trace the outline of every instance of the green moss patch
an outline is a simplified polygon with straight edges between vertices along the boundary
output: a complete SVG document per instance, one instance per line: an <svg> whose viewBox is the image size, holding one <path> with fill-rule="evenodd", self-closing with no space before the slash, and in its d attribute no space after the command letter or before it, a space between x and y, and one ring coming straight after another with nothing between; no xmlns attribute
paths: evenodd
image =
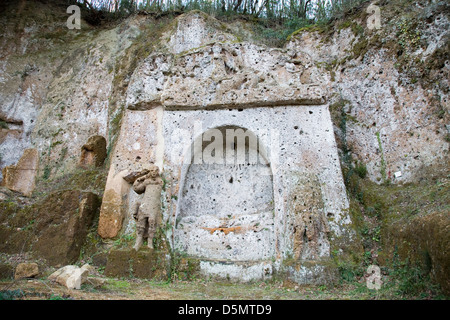
<svg viewBox="0 0 450 320"><path fill-rule="evenodd" d="M408 271L412 272L409 276L416 277L420 274L423 290L427 288L438 294L439 290L435 290L436 284L440 285L441 289L448 294L449 254L445 248L449 247L450 235L449 231L450 221L449 211L450 195L450 186L447 178L442 178L426 180L420 183L403 185L385 184L379 185L353 175L347 181L347 185L351 198L351 208L352 218L362 240L364 252L360 258L359 275L370 265L374 264L385 268L385 272L391 276L394 281L404 280ZM345 261L342 269L349 269L357 275L359 269Z"/></svg>

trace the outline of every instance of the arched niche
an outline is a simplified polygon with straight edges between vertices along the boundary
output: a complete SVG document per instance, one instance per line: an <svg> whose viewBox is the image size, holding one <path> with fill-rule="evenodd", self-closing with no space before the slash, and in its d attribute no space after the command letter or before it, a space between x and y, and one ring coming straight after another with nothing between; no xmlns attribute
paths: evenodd
<svg viewBox="0 0 450 320"><path fill-rule="evenodd" d="M260 261L269 260L275 255L274 208L274 199L272 170L264 149L259 140L254 133L242 128L228 126L209 130L196 138L190 149L190 153L186 158L188 163L184 165L178 200L178 204L174 234L174 247L190 256L204 259L220 261Z"/></svg>

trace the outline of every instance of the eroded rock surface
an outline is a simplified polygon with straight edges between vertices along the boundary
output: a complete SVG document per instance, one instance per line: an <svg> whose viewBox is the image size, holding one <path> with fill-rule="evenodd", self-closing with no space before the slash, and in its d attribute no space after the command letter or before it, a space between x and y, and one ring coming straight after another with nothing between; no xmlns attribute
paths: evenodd
<svg viewBox="0 0 450 320"><path fill-rule="evenodd" d="M71 32L59 27L67 18L63 13L46 17L44 9L30 19L16 21L7 15L0 16L0 24L5 27L0 58L0 117L1 123L0 148L4 182L14 190L30 196L35 176L21 176L21 151L34 147L32 173L43 179L61 177L79 166L99 166L108 158L109 172L101 206L98 234L106 240L134 232L131 209L139 199L128 183L144 164L154 163L160 168L164 181L161 198L166 237L171 246L202 261L197 266L203 274L249 280L267 278L279 267L298 283L325 283L335 276L326 265L334 244L339 243L339 251L351 250L356 239L349 213L349 203L342 176L341 163L350 169L357 164L367 167L367 178L376 182L404 183L417 181L428 173L423 168L443 172L448 169L448 73L448 17L445 3L430 3L422 13L422 4L416 3L407 14L420 20L421 46L411 31L413 24L406 20L387 19L383 30L368 31L363 14L350 21L337 22L329 31L307 28L293 35L284 48L271 48L241 39L226 25L200 12L192 12L178 17L160 29L152 18L136 15L114 27L97 30L83 24L83 31ZM80 245L99 203L95 195L72 191L51 195L36 219L37 241L32 248L53 264L68 264L78 257ZM240 129L258 139L257 151L264 159L262 173L247 163L206 163L204 158L193 166L190 157L208 152L216 156L221 153L214 142L222 139L215 133L229 129ZM20 228L2 226L4 240L18 239L29 246L29 229L20 221ZM35 2L23 2L19 9L34 12ZM19 250L18 240L2 245L10 250ZM30 217L22 211L14 220L24 220ZM11 13L16 7L10 6L4 11ZM296 261L284 264L290 256ZM26 186L12 187L23 182Z"/></svg>
<svg viewBox="0 0 450 320"><path fill-rule="evenodd" d="M98 212L100 201L97 195L90 193L85 193L78 191L64 191L50 195L40 207L35 229L37 240L33 246L33 251L39 256L47 260L50 265L55 266L67 264L75 262L79 257L81 248L85 241L88 230Z"/></svg>
<svg viewBox="0 0 450 320"><path fill-rule="evenodd" d="M35 149L26 149L16 165L8 166L2 169L3 175L3 179L2 184L9 189L15 191L19 192L26 196L30 197L35 187L35 179L37 175L39 160L38 151Z"/></svg>

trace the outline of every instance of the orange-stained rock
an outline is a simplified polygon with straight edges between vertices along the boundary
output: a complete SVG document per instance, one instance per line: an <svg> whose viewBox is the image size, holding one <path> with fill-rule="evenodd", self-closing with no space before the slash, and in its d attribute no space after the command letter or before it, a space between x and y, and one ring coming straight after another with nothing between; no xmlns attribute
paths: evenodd
<svg viewBox="0 0 450 320"><path fill-rule="evenodd" d="M128 173L128 171L124 171L112 177L108 177L108 179L103 198L100 212L100 216L98 229L98 233L103 239L110 239L116 237L121 230L125 216L125 203L123 197L129 193L130 185L123 179Z"/></svg>
<svg viewBox="0 0 450 320"><path fill-rule="evenodd" d="M39 161L38 151L35 149L26 149L16 165L9 166L5 167L2 171L3 176L3 180L2 184L11 190L19 192L28 197L30 197L35 187L35 179L37 172Z"/></svg>
<svg viewBox="0 0 450 320"><path fill-rule="evenodd" d="M15 270L15 274L14 276L15 280L27 278L32 278L38 275L39 273L39 268L37 264L35 263L21 263L19 264L18 264Z"/></svg>
<svg viewBox="0 0 450 320"><path fill-rule="evenodd" d="M102 166L107 155L106 145L106 141L104 137L100 136L93 136L88 139L86 144L81 148L80 166L84 167L93 166L98 167Z"/></svg>

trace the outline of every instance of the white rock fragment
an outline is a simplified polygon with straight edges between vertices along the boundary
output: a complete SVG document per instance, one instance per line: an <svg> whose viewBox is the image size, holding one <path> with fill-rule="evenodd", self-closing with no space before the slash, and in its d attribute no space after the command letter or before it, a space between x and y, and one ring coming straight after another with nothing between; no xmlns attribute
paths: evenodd
<svg viewBox="0 0 450 320"><path fill-rule="evenodd" d="M92 269L92 267L86 264L80 268L80 267L69 265L59 269L48 277L48 280L53 281L65 286L70 289L77 289L77 290L81 289L81 285L87 280L88 275Z"/></svg>

